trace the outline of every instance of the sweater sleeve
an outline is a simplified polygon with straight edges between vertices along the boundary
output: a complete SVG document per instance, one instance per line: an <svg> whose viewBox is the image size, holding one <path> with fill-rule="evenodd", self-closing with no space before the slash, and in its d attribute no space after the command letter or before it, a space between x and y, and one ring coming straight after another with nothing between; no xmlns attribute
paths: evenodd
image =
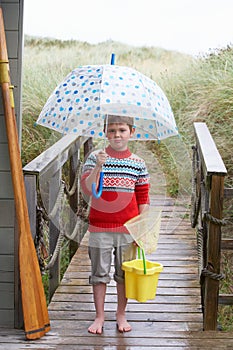
<svg viewBox="0 0 233 350"><path fill-rule="evenodd" d="M138 174L138 178L135 187L135 193L138 205L141 204L149 204L150 202L149 195L150 183L149 185L150 177L144 161L142 164L142 165L140 173Z"/></svg>

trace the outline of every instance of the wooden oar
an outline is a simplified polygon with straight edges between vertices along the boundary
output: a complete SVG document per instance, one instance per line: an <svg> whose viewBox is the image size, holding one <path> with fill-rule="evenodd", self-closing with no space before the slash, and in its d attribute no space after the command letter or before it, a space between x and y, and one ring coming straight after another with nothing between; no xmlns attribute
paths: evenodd
<svg viewBox="0 0 233 350"><path fill-rule="evenodd" d="M24 182L21 160L18 138L14 107L13 93L11 88L7 50L4 25L2 10L0 7L0 81L2 92L6 129L8 140L9 154L11 169L17 220L19 232L19 254L20 276L22 301L24 322L25 335L27 339L36 339L42 337L50 328L49 319L44 290L37 257L34 244L31 233Z"/></svg>

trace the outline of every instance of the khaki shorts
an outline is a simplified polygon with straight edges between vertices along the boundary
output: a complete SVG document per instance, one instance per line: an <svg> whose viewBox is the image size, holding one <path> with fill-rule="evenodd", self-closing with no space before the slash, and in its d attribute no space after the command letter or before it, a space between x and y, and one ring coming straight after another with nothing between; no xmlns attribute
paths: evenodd
<svg viewBox="0 0 233 350"><path fill-rule="evenodd" d="M91 275L89 279L90 284L109 283L111 279L110 272L111 268L112 258L114 258L114 272L113 276L114 280L118 283L124 283L124 272L121 268L123 262L132 260L136 258L136 246L132 244L133 240L129 234L106 232L96 233L90 233L89 240L89 245L88 249L89 255L91 262Z"/></svg>

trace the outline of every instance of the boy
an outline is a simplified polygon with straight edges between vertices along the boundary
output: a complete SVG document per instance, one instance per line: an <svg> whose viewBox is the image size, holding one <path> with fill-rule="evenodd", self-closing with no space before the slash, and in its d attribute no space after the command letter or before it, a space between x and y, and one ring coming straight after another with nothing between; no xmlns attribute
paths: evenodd
<svg viewBox="0 0 233 350"><path fill-rule="evenodd" d="M92 197L90 206L89 225L90 238L89 239L89 253L92 267L91 271L90 282L93 286L94 301L96 312L96 317L94 322L88 329L89 333L101 334L104 322L104 306L106 290L106 284L110 282L110 273L112 254L112 250L114 253L114 262L115 268L114 279L117 285L117 300L118 304L116 314L117 327L119 332L127 332L131 330L131 326L127 321L125 315L127 300L125 296L124 273L121 268L122 262L134 259L136 255L136 248L130 235L126 228L124 227L124 223L148 208L149 202L149 175L144 160L131 153L128 147L128 142L133 135L135 130L132 117L124 117L109 115L104 128L109 145L105 150L92 152L86 161L84 166L81 183L84 193L91 195L92 183L99 183L100 172L103 168L104 175L102 196L98 199Z"/></svg>

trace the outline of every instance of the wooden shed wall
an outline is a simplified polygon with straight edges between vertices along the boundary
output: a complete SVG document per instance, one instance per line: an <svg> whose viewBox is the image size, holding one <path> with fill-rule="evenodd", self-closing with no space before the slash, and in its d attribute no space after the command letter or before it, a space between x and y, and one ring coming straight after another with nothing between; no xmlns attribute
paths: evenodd
<svg viewBox="0 0 233 350"><path fill-rule="evenodd" d="M11 327L18 326L19 322L19 309L18 282L18 237L16 228L14 202L9 161L7 137L5 128L4 115L2 104L2 95L0 95L1 102L0 105L0 326L6 326ZM0 5L3 11L4 20L11 77L11 82L14 87L14 92L15 106L19 135L20 137L21 123L21 86L22 82L21 75L22 56L23 34L22 26L23 20L23 0L0 0Z"/></svg>

